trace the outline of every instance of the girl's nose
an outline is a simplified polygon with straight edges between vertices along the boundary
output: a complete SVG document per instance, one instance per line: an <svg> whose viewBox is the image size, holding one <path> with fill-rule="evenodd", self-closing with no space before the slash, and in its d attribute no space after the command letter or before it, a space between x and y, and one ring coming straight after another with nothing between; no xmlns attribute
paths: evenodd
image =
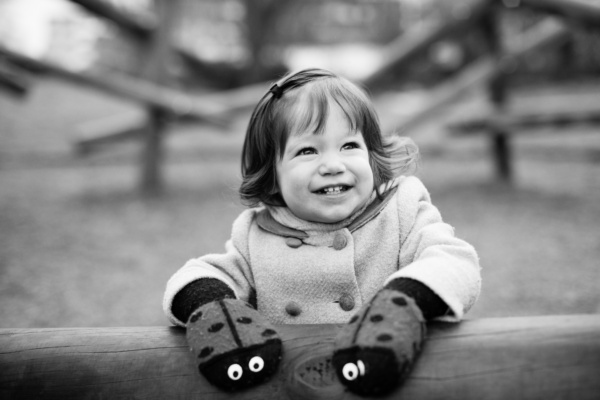
<svg viewBox="0 0 600 400"><path fill-rule="evenodd" d="M342 173L346 171L346 166L339 157L334 156L330 156L323 159L321 164L319 167L319 173L322 175L334 175Z"/></svg>

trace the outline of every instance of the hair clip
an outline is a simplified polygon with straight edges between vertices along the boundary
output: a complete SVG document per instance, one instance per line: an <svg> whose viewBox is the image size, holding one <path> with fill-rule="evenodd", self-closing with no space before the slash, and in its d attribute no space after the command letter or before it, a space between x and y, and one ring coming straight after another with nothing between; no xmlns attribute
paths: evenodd
<svg viewBox="0 0 600 400"><path fill-rule="evenodd" d="M280 87L277 83L273 83L269 89L269 92L273 94L273 96L277 99L281 98L283 91L282 87Z"/></svg>

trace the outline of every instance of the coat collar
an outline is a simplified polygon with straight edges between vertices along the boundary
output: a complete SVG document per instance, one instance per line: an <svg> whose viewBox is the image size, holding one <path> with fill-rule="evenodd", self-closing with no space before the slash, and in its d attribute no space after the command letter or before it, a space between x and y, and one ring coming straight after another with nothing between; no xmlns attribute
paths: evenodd
<svg viewBox="0 0 600 400"><path fill-rule="evenodd" d="M273 234L284 237L291 237L301 239L309 238L309 234L304 231L286 226L274 219L268 209L264 208L257 213L256 218L256 222L261 229ZM347 227L352 232L357 230L376 217L383 209L397 191L397 186L386 192L382 197L377 196L364 210L360 215L353 220Z"/></svg>

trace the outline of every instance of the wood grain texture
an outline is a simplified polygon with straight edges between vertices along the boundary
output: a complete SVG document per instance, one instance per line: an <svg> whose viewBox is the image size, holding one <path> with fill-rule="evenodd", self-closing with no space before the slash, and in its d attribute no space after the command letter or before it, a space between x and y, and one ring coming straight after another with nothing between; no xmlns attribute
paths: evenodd
<svg viewBox="0 0 600 400"><path fill-rule="evenodd" d="M194 361L187 347L184 329L170 327L114 328L14 329L0 329L0 399L117 399L121 398L154 399L198 398L207 399L347 399L358 398L345 390L338 381L330 363L334 337L339 327L334 325L291 325L278 327L284 343L284 357L277 376L264 385L231 396L210 386L196 371ZM412 398L425 399L597 399L600 389L600 315L561 316L505 318L465 321L459 324L431 323L425 348L404 386L385 398L394 399Z"/></svg>

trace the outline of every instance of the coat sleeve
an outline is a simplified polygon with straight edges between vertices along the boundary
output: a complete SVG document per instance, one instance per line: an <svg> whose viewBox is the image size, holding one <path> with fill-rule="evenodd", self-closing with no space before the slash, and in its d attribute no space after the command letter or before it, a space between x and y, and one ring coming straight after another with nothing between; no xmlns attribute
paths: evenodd
<svg viewBox="0 0 600 400"><path fill-rule="evenodd" d="M185 322L179 320L172 314L172 305L175 295L187 285L196 280L203 278L214 278L220 280L232 289L238 299L248 301L254 284L249 261L248 236L251 225L254 219L255 210L251 209L243 212L235 221L233 225L231 238L226 242L224 254L210 254L189 260L168 280L163 299L163 310L171 322L177 325L185 326Z"/></svg>
<svg viewBox="0 0 600 400"><path fill-rule="evenodd" d="M399 185L397 196L398 213L400 222L400 263L399 270L388 278L385 284L396 278L409 278L420 282L427 286L447 304L452 313L438 318L447 321L460 321L464 315L473 305L479 296L481 285L481 278L479 262L476 251L471 245L455 236L453 228L444 222L438 210L431 202L430 195L417 177L407 177Z"/></svg>

